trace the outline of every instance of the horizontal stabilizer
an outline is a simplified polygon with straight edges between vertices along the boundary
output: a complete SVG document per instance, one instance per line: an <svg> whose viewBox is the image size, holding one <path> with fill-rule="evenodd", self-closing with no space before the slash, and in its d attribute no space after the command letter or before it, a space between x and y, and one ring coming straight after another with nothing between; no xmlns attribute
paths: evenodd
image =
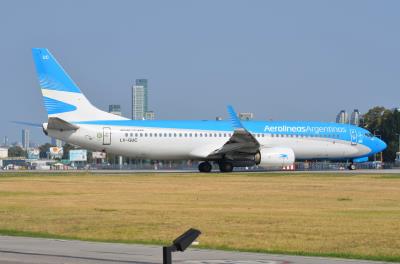
<svg viewBox="0 0 400 264"><path fill-rule="evenodd" d="M79 127L79 126L72 124L66 121L56 117L50 117L48 120L47 130L48 129L64 131L73 131L78 129Z"/></svg>
<svg viewBox="0 0 400 264"><path fill-rule="evenodd" d="M21 121L10 121L13 123L20 125L35 127L42 127L42 124L37 123L33 123Z"/></svg>

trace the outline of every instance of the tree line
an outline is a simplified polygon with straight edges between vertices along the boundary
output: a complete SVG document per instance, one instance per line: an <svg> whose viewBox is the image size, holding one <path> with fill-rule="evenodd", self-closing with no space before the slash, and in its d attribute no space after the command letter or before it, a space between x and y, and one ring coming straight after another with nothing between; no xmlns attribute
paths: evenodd
<svg viewBox="0 0 400 264"><path fill-rule="evenodd" d="M386 109L385 107L377 106L372 108L365 114L363 116L361 124L362 127L368 130L373 134L382 139L388 145L387 149L383 151L383 160L389 162L395 161L396 154L399 150L399 144L400 122L400 112L396 109Z"/></svg>

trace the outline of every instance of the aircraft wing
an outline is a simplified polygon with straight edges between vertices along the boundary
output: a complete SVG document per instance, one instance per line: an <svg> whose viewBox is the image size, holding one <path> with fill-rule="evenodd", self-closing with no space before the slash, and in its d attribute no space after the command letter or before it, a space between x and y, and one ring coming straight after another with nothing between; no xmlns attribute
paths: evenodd
<svg viewBox="0 0 400 264"><path fill-rule="evenodd" d="M232 106L228 106L228 111L232 125L234 129L234 132L229 140L220 148L210 153L208 157L210 158L219 157L224 155L235 154L256 154L260 147L260 145L256 138L243 126Z"/></svg>

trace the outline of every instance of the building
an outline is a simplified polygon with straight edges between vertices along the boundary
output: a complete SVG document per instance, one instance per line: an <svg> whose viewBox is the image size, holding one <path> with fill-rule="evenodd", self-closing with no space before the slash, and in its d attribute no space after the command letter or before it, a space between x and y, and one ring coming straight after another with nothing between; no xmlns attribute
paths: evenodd
<svg viewBox="0 0 400 264"><path fill-rule="evenodd" d="M145 114L144 119L147 120L155 120L155 115L154 111L149 111L145 112Z"/></svg>
<svg viewBox="0 0 400 264"><path fill-rule="evenodd" d="M3 141L3 145L4 147L8 147L9 145L9 140L7 136L4 136Z"/></svg>
<svg viewBox="0 0 400 264"><path fill-rule="evenodd" d="M345 110L341 110L337 115L336 119L336 123L348 124L349 122L348 114Z"/></svg>
<svg viewBox="0 0 400 264"><path fill-rule="evenodd" d="M136 79L135 85L132 88L132 119L137 120L143 120L145 117L145 113L148 112L148 83L147 79Z"/></svg>
<svg viewBox="0 0 400 264"><path fill-rule="evenodd" d="M30 131L27 129L23 129L22 132L22 148L26 150L30 147Z"/></svg>
<svg viewBox="0 0 400 264"><path fill-rule="evenodd" d="M61 148L64 144L64 142L62 140L54 138L51 138L51 145Z"/></svg>
<svg viewBox="0 0 400 264"><path fill-rule="evenodd" d="M121 107L120 105L116 105L112 104L114 105L109 105L109 110L108 112L115 115L122 116Z"/></svg>
<svg viewBox="0 0 400 264"><path fill-rule="evenodd" d="M220 116L218 116L214 119L217 121L222 121L224 119Z"/></svg>
<svg viewBox="0 0 400 264"><path fill-rule="evenodd" d="M7 158L8 156L8 149L6 148L0 148L0 159Z"/></svg>
<svg viewBox="0 0 400 264"><path fill-rule="evenodd" d="M354 109L354 110L351 115L350 119L350 123L353 125L358 126L360 125L360 114L358 109Z"/></svg>
<svg viewBox="0 0 400 264"><path fill-rule="evenodd" d="M253 119L254 118L254 114L249 112L242 112L244 113L239 113L238 115L240 120L248 121Z"/></svg>

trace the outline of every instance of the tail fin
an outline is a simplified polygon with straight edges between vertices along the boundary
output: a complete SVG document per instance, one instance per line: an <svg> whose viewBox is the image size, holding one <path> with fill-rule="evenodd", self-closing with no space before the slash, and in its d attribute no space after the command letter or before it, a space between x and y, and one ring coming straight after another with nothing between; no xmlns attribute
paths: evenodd
<svg viewBox="0 0 400 264"><path fill-rule="evenodd" d="M79 88L64 70L61 66L48 50L43 48L33 48L32 51L38 77L44 101L44 104L48 114L48 117L57 117L64 120L73 122L76 121L101 120L118 120L127 119L106 112L98 109L91 104L84 95Z"/></svg>

